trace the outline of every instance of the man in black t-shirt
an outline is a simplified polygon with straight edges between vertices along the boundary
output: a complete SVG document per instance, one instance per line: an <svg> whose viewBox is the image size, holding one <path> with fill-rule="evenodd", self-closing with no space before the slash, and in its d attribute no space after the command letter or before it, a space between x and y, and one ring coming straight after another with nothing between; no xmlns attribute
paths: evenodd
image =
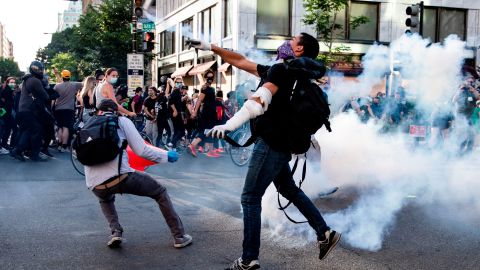
<svg viewBox="0 0 480 270"><path fill-rule="evenodd" d="M236 114L223 125L215 126L209 134L213 136L223 137L226 132L234 130L251 119L256 118L255 132L258 136L252 155L241 198L244 218L244 229L243 252L242 257L236 260L229 269L256 269L261 268L258 261L260 244L261 214L261 201L266 189L272 181L281 195L293 203L307 219L309 224L316 231L320 253L319 258L323 260L336 245L340 238L340 233L330 230L316 207L308 197L295 185L289 164L291 157L291 151L285 142L288 128L284 123L287 118L291 92L295 81L292 73L281 63L270 66L260 65L250 61L238 53L196 40L189 40L190 46L203 50L210 50L221 57L224 61L240 69L262 78L264 82ZM314 61L319 52L319 44L315 38L305 33L301 33L290 40L291 54L300 59L299 63L309 63L315 66L314 72L318 70L318 78L307 78L316 80L324 75L325 67Z"/></svg>
<svg viewBox="0 0 480 270"><path fill-rule="evenodd" d="M148 88L148 96L144 101L143 107L144 109L144 113L146 118L146 122L145 131L147 135L152 141L152 142L156 142L158 133L156 122L155 107L155 105L157 97L157 91L155 87L152 86Z"/></svg>
<svg viewBox="0 0 480 270"><path fill-rule="evenodd" d="M171 117L174 130L174 133L171 141L173 149L176 149L178 141L182 139L183 136L185 136L185 128L183 120L183 114L182 116L183 111L182 106L182 96L181 89L183 86L183 80L179 77L175 79L175 86L172 91L170 95L169 102L169 106L172 118Z"/></svg>

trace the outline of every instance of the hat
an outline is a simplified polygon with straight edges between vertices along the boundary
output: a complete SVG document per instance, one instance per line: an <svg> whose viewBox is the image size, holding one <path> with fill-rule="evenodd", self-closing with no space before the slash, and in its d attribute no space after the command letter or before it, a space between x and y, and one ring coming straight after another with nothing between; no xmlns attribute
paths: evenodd
<svg viewBox="0 0 480 270"><path fill-rule="evenodd" d="M70 79L71 75L70 71L66 70L62 70L61 73L61 77L63 78Z"/></svg>
<svg viewBox="0 0 480 270"><path fill-rule="evenodd" d="M113 100L109 99L106 99L102 100L98 108L100 111L109 112L114 112L118 111L118 106Z"/></svg>

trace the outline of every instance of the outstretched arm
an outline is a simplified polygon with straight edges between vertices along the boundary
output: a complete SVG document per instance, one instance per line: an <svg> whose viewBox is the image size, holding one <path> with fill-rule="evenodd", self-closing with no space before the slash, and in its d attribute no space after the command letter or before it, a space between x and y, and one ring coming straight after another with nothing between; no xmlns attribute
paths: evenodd
<svg viewBox="0 0 480 270"><path fill-rule="evenodd" d="M211 51L220 56L223 60L232 65L240 69L250 73L258 77L259 77L257 70L257 64L249 60L242 55L236 52L231 51L217 46L213 44L210 44L200 40L191 39L186 42L190 49L192 47L194 48L207 51Z"/></svg>
<svg viewBox="0 0 480 270"><path fill-rule="evenodd" d="M249 60L247 58L240 54L236 52L225 49L212 44L211 47L211 51L218 55L226 62L240 69L250 73L258 77L259 77L259 75L257 71L257 65L256 63Z"/></svg>

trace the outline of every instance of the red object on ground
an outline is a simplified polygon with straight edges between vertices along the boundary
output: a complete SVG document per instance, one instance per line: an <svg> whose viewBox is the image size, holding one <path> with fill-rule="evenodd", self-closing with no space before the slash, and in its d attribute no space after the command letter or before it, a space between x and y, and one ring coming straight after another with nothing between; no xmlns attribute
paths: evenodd
<svg viewBox="0 0 480 270"><path fill-rule="evenodd" d="M127 153L130 167L131 167L136 170L140 171L144 171L147 167L158 164L154 162L143 158L134 153L134 151L129 147L131 146L127 146ZM148 142L144 142L148 145L151 146Z"/></svg>

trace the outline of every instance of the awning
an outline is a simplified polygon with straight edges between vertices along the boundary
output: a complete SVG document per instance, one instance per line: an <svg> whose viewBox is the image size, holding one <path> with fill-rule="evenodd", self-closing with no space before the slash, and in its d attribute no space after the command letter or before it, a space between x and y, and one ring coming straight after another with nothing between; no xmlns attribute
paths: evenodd
<svg viewBox="0 0 480 270"><path fill-rule="evenodd" d="M210 62L203 63L196 66L191 69L188 73L190 75L195 75L204 73L206 71L212 67L216 62L217 61L208 61Z"/></svg>
<svg viewBox="0 0 480 270"><path fill-rule="evenodd" d="M225 63L221 65L218 69L219 72L223 72L227 71L230 66L230 65L229 63Z"/></svg>
<svg viewBox="0 0 480 270"><path fill-rule="evenodd" d="M186 66L178 68L175 72L172 73L171 78L174 78L179 76L182 77L186 75L190 69L192 69L193 66L189 65L190 66Z"/></svg>

